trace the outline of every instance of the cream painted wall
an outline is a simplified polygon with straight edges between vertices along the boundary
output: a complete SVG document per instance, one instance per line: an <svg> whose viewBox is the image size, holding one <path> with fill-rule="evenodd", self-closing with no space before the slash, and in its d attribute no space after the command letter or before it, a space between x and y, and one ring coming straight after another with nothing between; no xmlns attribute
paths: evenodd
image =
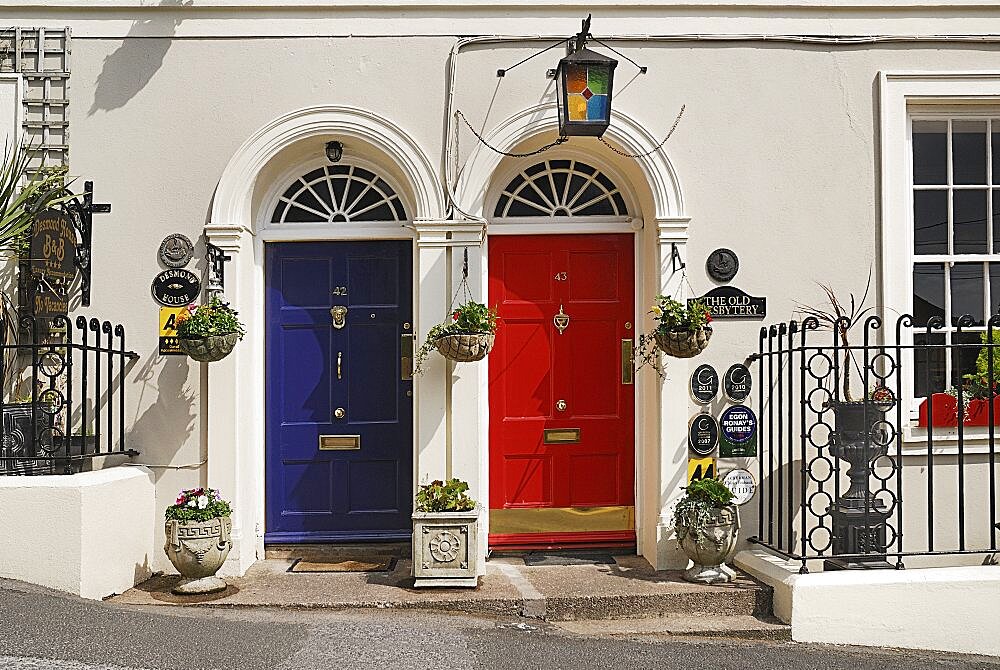
<svg viewBox="0 0 1000 670"><path fill-rule="evenodd" d="M129 346L142 354L128 389L131 446L143 452L138 462L186 467L176 470L156 466L158 515L180 488L205 483L206 419L202 372L183 357L161 358L156 355L156 306L149 294L149 283L157 272L156 249L164 235L175 231L199 239L220 174L241 143L259 127L291 110L318 104L352 105L374 111L403 127L437 166L442 156L447 59L454 37L242 39L95 39L78 36L74 39L70 123L72 174L96 181L96 199L114 203L113 214L97 216L94 234L95 283L92 313L125 323ZM698 294L712 287L702 265L710 250L725 245L740 254L741 270L733 284L768 299L768 322L790 318L796 301L817 302L822 294L813 282L831 282L837 291L861 291L877 247L878 158L876 76L886 69L1000 70L1000 51L989 45L892 45L840 48L778 44L651 42L615 45L650 69L616 98L615 105L662 137L682 103L688 110L666 150L681 179L690 227L688 280ZM551 98L551 82L543 76L558 54L538 58L506 75L487 118L487 107L497 86L496 72L535 52L536 45L474 47L459 55L455 104L474 125L490 128L522 109ZM712 346L700 360L724 368L755 350L759 322L718 322ZM160 18L136 23L132 31L172 31ZM465 129L459 136L463 163L476 143ZM554 30L554 24L525 18L523 31ZM617 78L622 86L634 70L623 61ZM924 18L911 29L934 30L937 24ZM649 197L638 194L644 216L649 211ZM594 147L593 140L574 139L573 146ZM655 233L645 232L644 244L655 245ZM157 553L157 569L166 568L166 560ZM629 179L635 180L639 171L625 167Z"/></svg>

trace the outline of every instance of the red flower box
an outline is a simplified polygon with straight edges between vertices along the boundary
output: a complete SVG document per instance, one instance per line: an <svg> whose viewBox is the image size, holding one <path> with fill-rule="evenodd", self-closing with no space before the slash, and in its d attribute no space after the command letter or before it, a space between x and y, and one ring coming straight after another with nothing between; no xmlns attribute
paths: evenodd
<svg viewBox="0 0 1000 670"><path fill-rule="evenodd" d="M956 427L958 423L958 403L955 397L946 393L934 393L933 398L933 427ZM964 426L989 426L989 400L979 399L973 399L969 401L967 416L963 423ZM928 427L928 400L925 399L920 405L919 410L918 427ZM1000 395L993 397L994 409L994 424L1000 419Z"/></svg>

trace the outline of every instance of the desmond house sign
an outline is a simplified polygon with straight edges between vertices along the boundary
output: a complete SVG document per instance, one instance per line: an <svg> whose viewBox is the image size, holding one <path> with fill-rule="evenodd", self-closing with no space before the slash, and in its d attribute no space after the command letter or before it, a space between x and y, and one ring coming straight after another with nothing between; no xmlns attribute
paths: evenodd
<svg viewBox="0 0 1000 670"><path fill-rule="evenodd" d="M728 286L720 286L695 299L688 299L689 304L695 300L701 300L707 307L713 319L739 319L744 318L751 319L764 318L766 314L766 298L750 296L739 288Z"/></svg>

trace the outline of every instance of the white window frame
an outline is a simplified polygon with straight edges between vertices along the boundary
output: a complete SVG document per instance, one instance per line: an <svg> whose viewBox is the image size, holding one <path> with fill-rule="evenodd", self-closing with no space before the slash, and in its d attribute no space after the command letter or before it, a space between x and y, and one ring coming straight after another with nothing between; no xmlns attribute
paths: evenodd
<svg viewBox="0 0 1000 670"><path fill-rule="evenodd" d="M927 106L941 105L941 116L977 116L989 107L994 118L1000 118L1000 72L982 71L978 72L883 72L879 73L881 184L881 255L882 315L887 328L892 330L899 314L912 314L913 279L912 275L914 262L935 262L942 257L914 255L913 182L911 118L926 118ZM916 410L923 398L914 398L911 381L904 378L902 386L904 390L903 407L911 409L911 418L916 419ZM912 350L904 350L902 365L908 375L914 370ZM904 426L904 439L923 440L923 430ZM972 262L1000 258L997 254L968 255L962 259ZM912 344L912 330L903 330L901 344ZM975 432L968 428L965 433Z"/></svg>

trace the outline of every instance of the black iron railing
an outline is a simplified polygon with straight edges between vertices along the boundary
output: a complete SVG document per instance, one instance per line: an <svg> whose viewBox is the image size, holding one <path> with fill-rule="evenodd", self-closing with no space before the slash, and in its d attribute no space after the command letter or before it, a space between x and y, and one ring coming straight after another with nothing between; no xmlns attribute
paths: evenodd
<svg viewBox="0 0 1000 670"><path fill-rule="evenodd" d="M137 454L126 446L125 407L125 378L130 365L139 355L126 349L124 327L94 318L58 316L50 320L37 320L30 316L22 316L16 324L9 321L0 322L0 377L3 381L3 393L0 399L0 475L62 474L77 471L91 458L112 454Z"/></svg>
<svg viewBox="0 0 1000 670"><path fill-rule="evenodd" d="M998 462L996 421L1000 419L1000 396L996 396L1000 366L1000 314L978 327L968 315L953 321L951 343L945 344L943 320L937 316L918 326L910 315L903 315L888 329L876 315L868 318L850 333L861 343L845 347L842 335L853 324L843 318L827 333L815 317L761 328L758 352L749 358L756 364L759 409L758 522L752 541L790 560L801 561L801 572L807 572L807 560L824 559L826 569L857 567L904 567L904 557L996 553L998 534ZM972 381L954 373L952 395L944 394L943 361L953 359L959 372L978 358L986 365L985 375Z"/></svg>

